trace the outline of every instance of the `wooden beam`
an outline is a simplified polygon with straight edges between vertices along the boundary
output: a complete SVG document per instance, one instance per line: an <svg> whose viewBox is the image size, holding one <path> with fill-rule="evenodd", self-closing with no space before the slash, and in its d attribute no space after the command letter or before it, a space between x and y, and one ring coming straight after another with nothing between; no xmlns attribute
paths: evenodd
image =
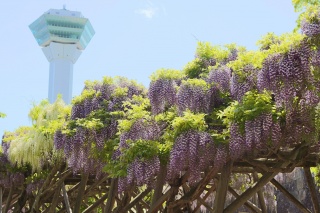
<svg viewBox="0 0 320 213"><path fill-rule="evenodd" d="M197 200L200 204L201 202L201 205L205 206L207 209L207 211L208 209L210 213L214 213L214 209L210 208L212 207L208 205L203 199L199 197Z"/></svg>
<svg viewBox="0 0 320 213"><path fill-rule="evenodd" d="M56 207L58 203L59 200L58 199L59 196L61 191L62 184L62 182L58 188L57 188L55 193L54 194L51 204L50 209L49 207L48 213L55 213L56 211Z"/></svg>
<svg viewBox="0 0 320 213"><path fill-rule="evenodd" d="M229 161L223 168L220 176L218 184L215 198L214 203L213 212L215 213L219 213L223 212L224 207L228 188L229 180L232 168L232 161Z"/></svg>
<svg viewBox="0 0 320 213"><path fill-rule="evenodd" d="M13 213L21 213L23 208L26 204L28 198L25 188L23 188L18 200L17 201L14 207L14 209Z"/></svg>
<svg viewBox="0 0 320 213"><path fill-rule="evenodd" d="M212 186L211 187L203 197L204 202L205 201L211 193L215 190L216 190L216 185ZM197 205L194 210L194 212L197 212L200 207L201 207L201 203L197 203ZM217 182L216 178L215 181Z"/></svg>
<svg viewBox="0 0 320 213"><path fill-rule="evenodd" d="M320 212L319 202L318 198L315 184L309 167L304 167L304 172L310 192L313 205L313 211L316 212Z"/></svg>
<svg viewBox="0 0 320 213"><path fill-rule="evenodd" d="M143 199L139 201L139 205L144 206L144 208L149 209L150 209L150 205L148 205ZM135 196L137 196L137 195L134 191L131 193Z"/></svg>
<svg viewBox="0 0 320 213"><path fill-rule="evenodd" d="M54 167L46 178L44 182L38 191L32 206L31 211L32 212L38 212L39 210L39 203L40 199L43 194L44 189L48 186L51 181L56 173L59 169L60 166L59 165L55 165Z"/></svg>
<svg viewBox="0 0 320 213"><path fill-rule="evenodd" d="M170 188L167 192L160 197L155 204L151 207L147 213L153 213L157 212L157 211L163 203L167 200L171 193L172 188Z"/></svg>
<svg viewBox="0 0 320 213"><path fill-rule="evenodd" d="M254 204L248 200L243 204L247 207L247 208L253 212L259 213L263 213L261 212L263 211ZM228 189L228 190L234 197L238 198L240 196L234 189L229 186Z"/></svg>
<svg viewBox="0 0 320 213"><path fill-rule="evenodd" d="M240 207L256 193L266 184L278 174L278 172L273 172L269 173L265 173L260 180L253 185L253 186L248 189L242 194L232 203L222 212L227 213L233 213Z"/></svg>
<svg viewBox="0 0 320 213"><path fill-rule="evenodd" d="M285 195L301 212L306 213L310 213L312 212L308 209L298 200L289 192L277 181L274 178L273 180L272 178L271 183Z"/></svg>
<svg viewBox="0 0 320 213"><path fill-rule="evenodd" d="M69 201L68 195L66 189L65 185L63 182L62 187L63 196L66 208L65 208L67 213L72 213L71 207Z"/></svg>
<svg viewBox="0 0 320 213"><path fill-rule="evenodd" d="M124 213L128 211L133 207L142 199L153 189L150 188L148 188L142 192L138 195L127 205L120 210L119 213Z"/></svg>
<svg viewBox="0 0 320 213"><path fill-rule="evenodd" d="M222 212L227 213L233 213L240 207L255 194L265 185L270 181L280 172L282 168L290 167L294 166L289 164L291 164L297 160L300 161L303 156L300 155L301 150L303 150L307 148L307 144L300 144L294 148L286 158L287 160L282 162L278 162L274 167L279 169L272 172L268 172L263 175L258 182L256 182L253 186L248 189L242 194Z"/></svg>
<svg viewBox="0 0 320 213"><path fill-rule="evenodd" d="M259 201L260 207L262 211L262 213L267 213L267 209L266 204L264 198L263 192L264 191L260 190L257 192ZM255 173L252 173L255 183L256 182L258 181L258 176L257 172L253 172Z"/></svg>
<svg viewBox="0 0 320 213"><path fill-rule="evenodd" d="M105 194L93 204L91 205L82 212L83 213L87 213L91 212L96 208L107 199L108 195L108 193Z"/></svg>

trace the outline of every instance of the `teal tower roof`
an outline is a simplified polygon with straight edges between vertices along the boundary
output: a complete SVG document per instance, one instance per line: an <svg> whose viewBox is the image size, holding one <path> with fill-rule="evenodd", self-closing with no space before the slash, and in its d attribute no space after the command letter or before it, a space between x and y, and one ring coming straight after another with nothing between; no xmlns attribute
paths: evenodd
<svg viewBox="0 0 320 213"><path fill-rule="evenodd" d="M89 20L83 17L80 12L65 10L67 9L55 10L57 9L52 9L46 12L31 24L29 26L36 40L40 46L44 47L49 46L50 42L54 42L68 44L76 44L78 49L84 50L90 41L93 36L94 36L95 32Z"/></svg>

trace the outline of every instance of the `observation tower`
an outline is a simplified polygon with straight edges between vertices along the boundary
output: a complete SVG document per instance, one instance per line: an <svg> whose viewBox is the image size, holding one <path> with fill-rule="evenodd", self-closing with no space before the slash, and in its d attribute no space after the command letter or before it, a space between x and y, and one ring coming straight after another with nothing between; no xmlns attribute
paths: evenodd
<svg viewBox="0 0 320 213"><path fill-rule="evenodd" d="M62 9L51 9L46 12L31 24L29 26L30 29L50 64L49 73L49 90L48 97L51 104L56 100L58 94L62 94L62 97L65 103L69 104L71 102L72 96L73 66L81 54L88 44L95 33L95 32L90 22L87 18L84 18L80 12L66 10L65 7Z"/></svg>

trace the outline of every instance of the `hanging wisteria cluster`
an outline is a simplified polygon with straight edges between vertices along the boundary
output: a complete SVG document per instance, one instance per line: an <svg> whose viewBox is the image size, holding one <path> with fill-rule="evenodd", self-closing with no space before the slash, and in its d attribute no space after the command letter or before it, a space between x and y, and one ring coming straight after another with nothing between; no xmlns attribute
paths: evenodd
<svg viewBox="0 0 320 213"><path fill-rule="evenodd" d="M163 112L167 109L174 105L176 102L176 87L180 85L183 77L182 73L179 72L181 71L173 70L166 70L160 69L162 70L159 70L152 76L152 80L149 87L148 93L148 97L150 101L151 105L151 110L153 114L158 114Z"/></svg>
<svg viewBox="0 0 320 213"><path fill-rule="evenodd" d="M191 130L181 134L175 141L175 143L170 154L168 169L168 180L173 180L177 178L181 177L181 173L186 171L189 172L189 183L195 183L200 180L201 176L201 172L205 170L208 166L213 165L218 166L218 163L214 163L214 158L216 150L214 143L211 136L205 132L200 132Z"/></svg>
<svg viewBox="0 0 320 213"><path fill-rule="evenodd" d="M156 122L147 122L143 119L137 119L132 125L129 131L124 132L120 135L120 139L119 148L115 152L113 158L116 160L121 160L130 148L133 150L129 150L136 156L129 160L130 162L127 168L127 176L123 178L119 179L118 186L118 191L121 192L126 190L135 186L141 186L145 184L151 186L153 185L155 176L158 174L160 167L160 162L158 156L148 156L153 153L136 153L135 146L139 146L144 147L144 140L146 144L152 146L155 140L159 139L160 133L160 129ZM147 150L140 150L145 152ZM144 148L148 149L147 147Z"/></svg>
<svg viewBox="0 0 320 213"><path fill-rule="evenodd" d="M22 171L17 170L13 164L9 161L8 156L8 150L10 147L10 142L2 142L1 146L2 148L2 152L0 155L0 163L1 167L11 168L11 171L1 172L0 173L0 186L6 188L21 186L24 182L25 177Z"/></svg>
<svg viewBox="0 0 320 213"><path fill-rule="evenodd" d="M81 171L86 173L101 174L102 169L105 164L102 159L97 158L95 154L103 149L106 141L116 136L117 130L117 117L110 114L113 112L120 111L124 109L122 102L129 100L135 95L145 95L143 88L133 82L123 78L114 80L110 78L105 78L102 83L98 82L88 83L84 89L82 96L75 100L71 113L71 120L65 129L59 130L55 133L54 140L56 149L64 151L69 167L71 167L74 173Z"/></svg>
<svg viewBox="0 0 320 213"><path fill-rule="evenodd" d="M188 109L194 112L203 112L207 113L209 111L209 107L210 101L208 94L208 86L204 80L200 80L190 79L186 81L183 81L181 85L177 94L177 105L179 113L180 114L181 114L186 110Z"/></svg>

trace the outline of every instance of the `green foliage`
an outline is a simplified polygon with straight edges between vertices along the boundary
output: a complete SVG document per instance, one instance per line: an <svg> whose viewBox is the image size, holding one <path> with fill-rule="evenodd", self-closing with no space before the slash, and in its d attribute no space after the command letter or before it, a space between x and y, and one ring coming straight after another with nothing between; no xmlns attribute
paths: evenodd
<svg viewBox="0 0 320 213"><path fill-rule="evenodd" d="M123 103L124 107L125 105L124 114L125 119L119 120L118 128L120 133L129 131L131 127L137 120L142 119L146 121L147 121L151 120L150 103L149 99L145 98L141 96L133 96L132 101L127 101Z"/></svg>
<svg viewBox="0 0 320 213"><path fill-rule="evenodd" d="M128 92L128 88L126 87L117 87L112 94L113 97L116 97L127 96Z"/></svg>
<svg viewBox="0 0 320 213"><path fill-rule="evenodd" d="M268 53L269 54L279 53L284 54L288 52L291 48L294 48L300 46L301 42L305 37L305 36L296 32L292 32L294 33L286 33L276 37L276 38L278 41L271 45L269 50Z"/></svg>
<svg viewBox="0 0 320 213"><path fill-rule="evenodd" d="M209 84L208 86L207 82L202 79L186 79L188 80L183 80L182 83L182 85L187 85L191 87L200 87L204 89L204 90L208 90L209 88Z"/></svg>
<svg viewBox="0 0 320 213"><path fill-rule="evenodd" d="M242 52L238 54L238 56L237 60L229 62L227 65L228 66L234 70L237 74L241 72L246 66L251 65L255 68L261 69L263 61L267 56L267 54L266 52L258 51L248 51L246 52Z"/></svg>
<svg viewBox="0 0 320 213"><path fill-rule="evenodd" d="M155 81L159 79L174 80L179 80L184 78L185 77L183 73L181 71L172 69L159 69L150 76L151 81Z"/></svg>
<svg viewBox="0 0 320 213"><path fill-rule="evenodd" d="M307 7L320 5L320 1L318 0L292 0L292 3L296 12L300 12L306 9Z"/></svg>
<svg viewBox="0 0 320 213"><path fill-rule="evenodd" d="M301 12L299 15L298 19L297 20L296 19L297 27L293 30L296 31L301 27L301 23L304 21L311 23L318 22L317 15L318 17L319 11L320 1L318 0L292 0L293 5L295 9L295 12Z"/></svg>
<svg viewBox="0 0 320 213"><path fill-rule="evenodd" d="M231 51L236 50L239 52L244 52L245 50L245 48L240 46L238 46L234 43L225 45L223 46L217 45L213 46L208 42L198 42L196 50L196 54L200 59L204 59L206 60L211 59L215 59L217 63L221 63L227 60Z"/></svg>
<svg viewBox="0 0 320 213"><path fill-rule="evenodd" d="M301 42L305 37L304 35L294 32L296 33L286 33L282 35L278 36L272 33L269 33L260 39L257 43L261 50L262 51L255 51L239 52L237 60L229 62L227 65L228 66L241 77L245 77L243 72L242 72L245 67L249 65L253 66L254 68L261 69L264 61L269 55L278 53L283 54L287 53L290 49L300 46Z"/></svg>
<svg viewBox="0 0 320 213"><path fill-rule="evenodd" d="M146 161L150 160L156 156L158 155L160 143L156 141L146 140L144 140L140 139L135 141L129 140L126 141L129 147L121 150L121 155L119 159L113 160L112 159L112 152L109 152L108 155L109 156L108 163L104 168L105 171L112 177L122 177L126 175L128 166L136 159L138 159L142 161ZM115 144L119 142L119 141L116 142L112 144L114 145L113 149L117 149L119 147Z"/></svg>
<svg viewBox="0 0 320 213"><path fill-rule="evenodd" d="M206 63L206 61L211 59L215 61L216 65L214 66L218 66L221 64L225 64L227 61L231 52L232 51L237 50L238 53L242 53L246 51L244 47L239 47L235 44L228 44L224 46L218 46L220 45L213 46L208 42L198 42L197 46L196 53L197 58L196 58L190 62L183 68L183 72L190 78L195 78L204 77L208 74L211 69Z"/></svg>
<svg viewBox="0 0 320 213"><path fill-rule="evenodd" d="M6 116L6 114L0 112L0 118L5 118Z"/></svg>
<svg viewBox="0 0 320 213"><path fill-rule="evenodd" d="M77 96L72 99L72 105L74 105L79 104L84 102L84 100L88 99L92 99L97 95L95 90L91 88L86 88L82 91L81 95Z"/></svg>
<svg viewBox="0 0 320 213"><path fill-rule="evenodd" d="M161 162L165 165L169 157L170 152L174 143L175 138L175 134L173 130L172 123L175 118L178 117L177 111L175 107L171 107L166 111L155 116L155 121L159 123L161 125L165 124L166 128L164 129L163 133L160 138L159 151L158 155L160 159Z"/></svg>
<svg viewBox="0 0 320 213"><path fill-rule="evenodd" d="M190 78L197 78L201 76L209 73L209 69L205 66L204 61L199 58L196 58L192 61L187 63L187 64L183 69L184 74L188 76Z"/></svg>
<svg viewBox="0 0 320 213"><path fill-rule="evenodd" d="M45 180L47 177L49 173L49 171L47 170L41 170L43 171L35 172L33 174L26 178L26 182L27 184L36 182L41 180Z"/></svg>
<svg viewBox="0 0 320 213"><path fill-rule="evenodd" d="M257 41L257 44L261 51L262 50L266 50L270 49L271 45L274 45L280 43L280 40L278 36L273 33L267 33L267 34L263 36L260 40Z"/></svg>
<svg viewBox="0 0 320 213"><path fill-rule="evenodd" d="M228 127L234 122L238 124L242 133L244 133L245 125L245 121L254 119L264 113L272 113L275 119L282 117L284 112L277 112L275 105L269 92L265 91L263 93L259 93L256 91L250 91L245 94L241 103L237 102L238 101L231 102L230 106L223 110L218 113L218 118L222 120L224 125Z"/></svg>
<svg viewBox="0 0 320 213"><path fill-rule="evenodd" d="M124 149L126 150L121 150L123 154L121 156L121 160L129 163L133 162L136 158L140 159L141 161L145 161L150 160L157 155L158 151L158 147L159 143L157 141L145 140L140 139L135 141L127 140L127 144L129 145L129 148Z"/></svg>
<svg viewBox="0 0 320 213"><path fill-rule="evenodd" d="M207 125L205 121L205 114L203 113L194 113L189 110L185 110L187 111L183 112L183 116L179 117L178 116L173 119L172 122L173 131L172 133L174 137L175 138L179 136L180 134L189 130L204 131L207 129Z"/></svg>
<svg viewBox="0 0 320 213"><path fill-rule="evenodd" d="M59 158L61 153L54 150L53 147L53 137L56 130L61 128L63 125L67 116L70 114L70 107L66 106L61 98L58 98L55 103L51 104L47 101L43 101L38 105L34 106L34 108L30 110L29 116L32 120L33 125L30 127L22 127L18 129L14 132L10 134L6 140L10 141L9 156L9 160L13 163L17 163L18 167L25 164L31 164L33 171L40 171L43 163L52 163L55 159Z"/></svg>
<svg viewBox="0 0 320 213"><path fill-rule="evenodd" d="M102 85L110 85L114 84L114 79L113 78L108 76L104 76L102 81Z"/></svg>
<svg viewBox="0 0 320 213"><path fill-rule="evenodd" d="M196 54L199 58L204 59L215 59L218 61L222 61L228 58L229 54L229 50L217 45L218 46L213 46L208 42L198 42L196 50Z"/></svg>

